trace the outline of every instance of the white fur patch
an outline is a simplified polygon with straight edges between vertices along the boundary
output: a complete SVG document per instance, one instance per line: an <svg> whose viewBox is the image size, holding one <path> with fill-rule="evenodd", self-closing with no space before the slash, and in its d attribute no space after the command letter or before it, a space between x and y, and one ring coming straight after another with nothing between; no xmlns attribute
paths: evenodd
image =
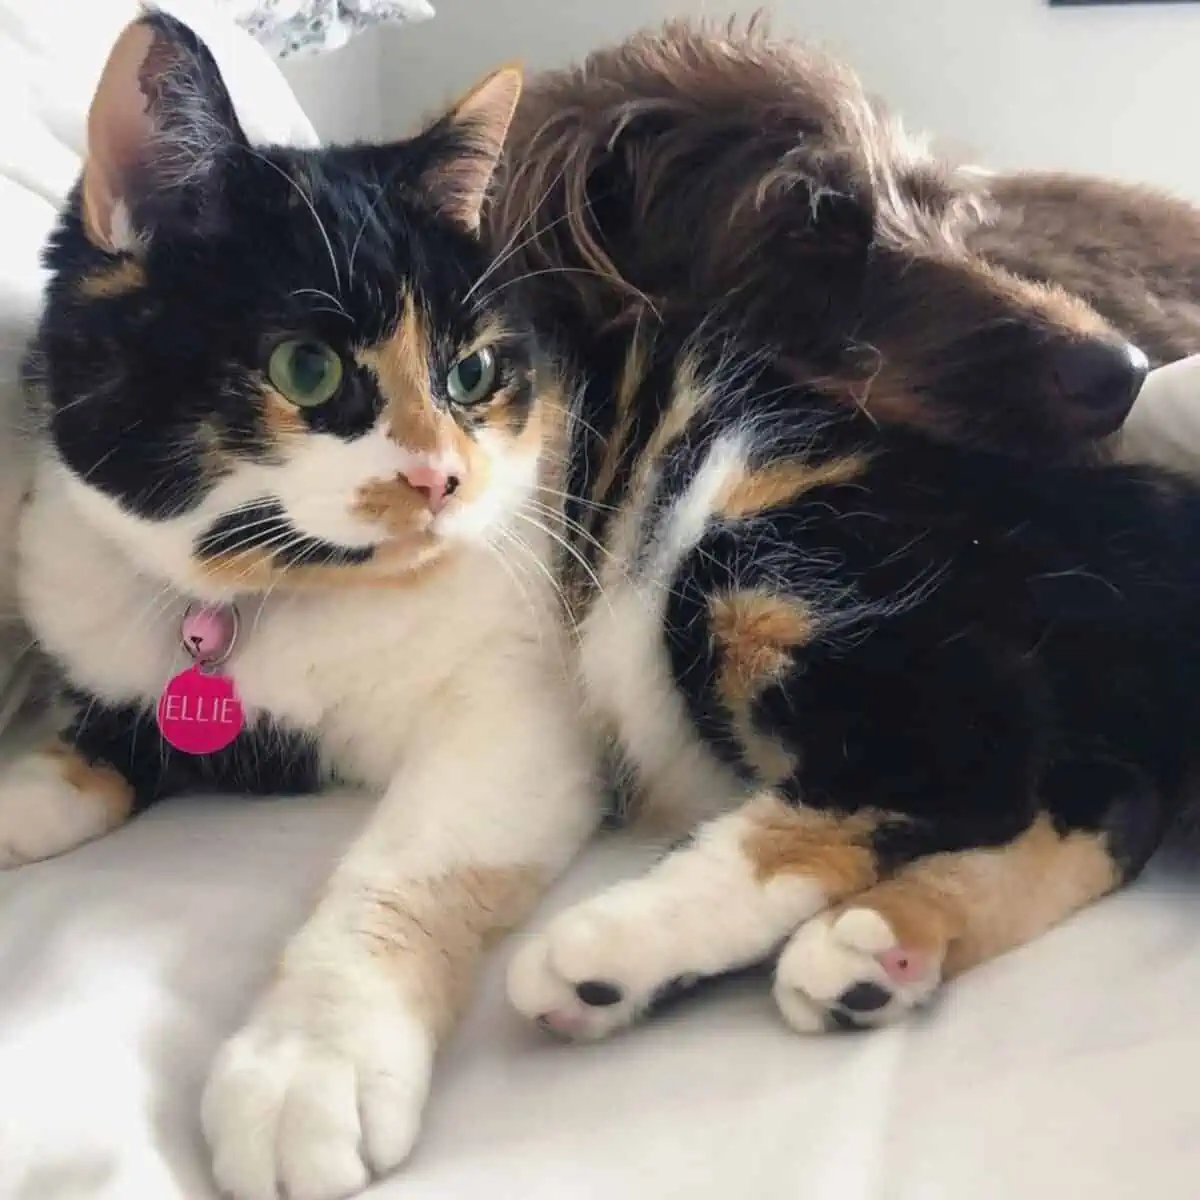
<svg viewBox="0 0 1200 1200"><path fill-rule="evenodd" d="M891 1024L931 998L940 983L940 966L934 962L924 977L902 983L890 978L876 957L898 947L898 941L888 922L874 908L852 907L837 915L822 914L805 923L791 938L778 960L773 993L785 1021L797 1032L816 1033L829 1030L828 1014L851 988L861 984L870 984L891 995L890 1002L870 1012L856 1014L856 1023L867 1027Z"/></svg>
<svg viewBox="0 0 1200 1200"><path fill-rule="evenodd" d="M488 460L488 487L474 501L449 504L438 516L436 527L441 535L448 538L478 544L486 540L489 533L499 527L509 528L530 542L530 527L515 516L533 495L538 481L538 459L534 453L517 453L510 440L484 428L477 433L476 442Z"/></svg>
<svg viewBox="0 0 1200 1200"><path fill-rule="evenodd" d="M202 1103L203 1128L213 1153L214 1175L224 1192L241 1200L276 1200L281 1193L293 1200L336 1200L365 1188L371 1177L399 1166L415 1142L431 1078L435 1044L432 1035L395 994L380 993L378 980L363 979L336 944L327 969L347 968L345 975L304 986L302 978L288 978L261 1002L248 1025L223 1048L215 1064Z"/></svg>
<svg viewBox="0 0 1200 1200"><path fill-rule="evenodd" d="M690 845L669 855L644 876L617 885L557 916L544 931L525 940L512 960L508 978L509 998L520 1013L566 1036L585 1040L603 1036L635 1019L664 987L683 977L710 976L763 960L784 935L827 902L820 884L799 874L761 880L741 847L750 826L746 816L736 811L705 826ZM589 1004L577 986L590 981L616 988L621 998L612 1004Z"/></svg>
<svg viewBox="0 0 1200 1200"><path fill-rule="evenodd" d="M668 584L680 561L698 543L712 515L721 487L741 469L742 446L735 440L720 441L683 495L664 519L650 570L635 579L632 564L636 549L632 532L638 514L623 513L615 539L617 550L602 566L603 593L594 603L581 628L580 668L590 707L601 727L615 731L623 753L636 771L638 783L656 817L669 819L683 829L730 807L744 791L743 785L700 739L672 677L663 644L664 613Z"/></svg>
<svg viewBox="0 0 1200 1200"><path fill-rule="evenodd" d="M284 466L248 465L235 473L235 477L247 470L256 481L261 494L272 495L282 502L290 521L304 534L344 547L367 547L379 544L383 531L376 525L357 517L352 510L359 492L366 483L394 480L413 457L396 444L380 425L364 436L348 440L331 434L311 432L288 443Z"/></svg>

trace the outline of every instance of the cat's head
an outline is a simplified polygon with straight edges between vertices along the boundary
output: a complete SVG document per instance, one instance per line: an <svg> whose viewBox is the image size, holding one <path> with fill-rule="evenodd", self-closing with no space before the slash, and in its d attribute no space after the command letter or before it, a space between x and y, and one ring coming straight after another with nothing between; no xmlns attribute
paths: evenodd
<svg viewBox="0 0 1200 1200"><path fill-rule="evenodd" d="M536 491L540 452L556 407L530 331L507 292L491 285L478 235L480 210L520 91L520 74L508 68L490 76L445 116L408 142L314 150L251 147L210 52L184 25L155 12L128 26L111 53L91 108L84 174L46 254L52 277L35 359L48 395L51 443L84 516L121 543L137 562L200 597L219 598L282 584L333 585L395 579L465 546L502 538Z"/></svg>

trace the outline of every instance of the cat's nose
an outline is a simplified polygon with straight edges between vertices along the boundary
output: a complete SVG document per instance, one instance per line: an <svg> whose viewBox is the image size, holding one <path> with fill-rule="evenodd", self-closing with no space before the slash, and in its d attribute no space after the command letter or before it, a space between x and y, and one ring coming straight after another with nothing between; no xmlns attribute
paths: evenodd
<svg viewBox="0 0 1200 1200"><path fill-rule="evenodd" d="M427 464L416 464L400 472L401 475L412 488L424 497L430 510L436 514L444 507L447 500L458 489L460 482L459 478L445 469Z"/></svg>

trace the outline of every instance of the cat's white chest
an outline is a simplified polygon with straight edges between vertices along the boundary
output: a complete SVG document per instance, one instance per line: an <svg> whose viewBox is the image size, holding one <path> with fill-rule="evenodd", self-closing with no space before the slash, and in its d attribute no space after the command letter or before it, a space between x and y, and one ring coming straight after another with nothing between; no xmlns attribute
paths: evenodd
<svg viewBox="0 0 1200 1200"><path fill-rule="evenodd" d="M462 647L456 644L455 631L471 624L463 603L471 591L468 569L414 586L270 598L262 605L250 603L242 614L240 637L226 668L250 717L261 711L291 727L316 733L324 759L342 774L362 782L383 784L394 772L419 723L428 696L463 669Z"/></svg>
<svg viewBox="0 0 1200 1200"><path fill-rule="evenodd" d="M418 730L430 696L453 681L469 677L474 662L521 631L510 627L528 607L512 591L510 579L487 554L479 553L431 570L421 581L383 586L275 594L238 603L237 640L221 670L232 678L249 722L263 714L292 731L315 734L325 768L355 782L382 786L390 778ZM42 646L68 666L73 680L106 703L152 708L170 679L191 664L182 642L182 624L188 600L132 568L126 558L83 520L57 488L39 488L25 513L21 532L22 600Z"/></svg>

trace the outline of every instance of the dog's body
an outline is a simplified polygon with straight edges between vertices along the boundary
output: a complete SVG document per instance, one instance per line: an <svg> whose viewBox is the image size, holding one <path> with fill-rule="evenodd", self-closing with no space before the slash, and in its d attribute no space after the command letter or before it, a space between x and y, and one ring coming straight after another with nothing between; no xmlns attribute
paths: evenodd
<svg viewBox="0 0 1200 1200"><path fill-rule="evenodd" d="M1200 218L1171 204L1103 185L988 176L939 164L871 103L844 69L755 32L716 37L676 24L534 83L520 112L493 234L508 270L583 381L566 516L578 555L582 671L593 711L645 808L689 817L698 828L652 872L563 914L515 958L509 984L517 1008L572 1037L603 1036L685 981L761 960L782 943L775 996L788 1022L800 1030L887 1023L927 998L944 977L1020 943L1136 874L1185 800L1200 674L1198 495L1170 477L1105 464L1103 442L1128 413L1146 364L1121 338L1144 339L1156 360L1200 348L1180 251ZM1078 209L1069 237L1054 233Z"/></svg>
<svg viewBox="0 0 1200 1200"><path fill-rule="evenodd" d="M1144 350L1155 367L1200 352L1200 211L1191 205L1146 188L1068 176L1009 173L979 180L991 219L974 227L967 236L967 246L1023 277L1055 283L1086 300L1128 338Z"/></svg>

